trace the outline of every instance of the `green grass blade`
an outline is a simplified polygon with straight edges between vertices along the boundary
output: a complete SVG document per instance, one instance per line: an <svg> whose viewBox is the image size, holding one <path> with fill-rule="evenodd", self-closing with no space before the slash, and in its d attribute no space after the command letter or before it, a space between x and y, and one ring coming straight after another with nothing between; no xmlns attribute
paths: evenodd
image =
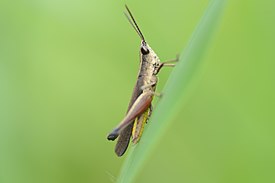
<svg viewBox="0 0 275 183"><path fill-rule="evenodd" d="M192 36L187 47L183 52L177 65L173 70L167 83L163 91L163 96L156 107L148 124L145 130L142 138L139 144L130 149L129 155L124 164L120 175L117 182L124 183L128 183L133 182L135 178L145 163L147 158L153 153L153 150L157 143L161 138L167 128L167 127L174 117L179 114L180 109L187 99L187 95L190 90L190 86L193 82L196 71L203 60L203 56L211 39L213 32L217 26L218 21L222 14L222 11L226 0L212 0L210 3L206 11Z"/></svg>

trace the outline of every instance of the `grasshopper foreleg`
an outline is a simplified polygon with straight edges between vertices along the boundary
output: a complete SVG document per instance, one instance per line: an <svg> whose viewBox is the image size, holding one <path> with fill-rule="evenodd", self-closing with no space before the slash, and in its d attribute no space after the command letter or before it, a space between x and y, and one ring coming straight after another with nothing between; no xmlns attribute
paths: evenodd
<svg viewBox="0 0 275 183"><path fill-rule="evenodd" d="M174 64L174 62L178 62L179 60L179 55L176 55L178 56L174 59L169 60L164 62L162 62L162 66L173 67L177 64Z"/></svg>

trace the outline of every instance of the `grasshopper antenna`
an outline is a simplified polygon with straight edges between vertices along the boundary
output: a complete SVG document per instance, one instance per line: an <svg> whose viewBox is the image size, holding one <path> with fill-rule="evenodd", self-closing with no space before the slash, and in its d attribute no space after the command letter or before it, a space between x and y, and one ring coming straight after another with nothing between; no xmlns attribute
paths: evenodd
<svg viewBox="0 0 275 183"><path fill-rule="evenodd" d="M128 14L124 12L125 15L132 26L135 30L142 40L143 41L145 42L145 39L135 20L130 10L126 4L125 5L126 9L128 13Z"/></svg>

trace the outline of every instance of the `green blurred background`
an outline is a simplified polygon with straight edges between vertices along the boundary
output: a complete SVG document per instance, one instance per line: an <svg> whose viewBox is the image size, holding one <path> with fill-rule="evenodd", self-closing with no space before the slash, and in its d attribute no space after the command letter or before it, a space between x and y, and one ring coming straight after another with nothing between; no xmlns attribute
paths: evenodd
<svg viewBox="0 0 275 183"><path fill-rule="evenodd" d="M2 0L0 4L0 159L0 183L27 183L112 182L116 180L125 157L117 158L113 151L115 143L106 140L107 133L122 119L125 114L135 81L139 62L138 54L140 39L131 27L123 14L125 2L120 1L92 0L68 1L56 0L10 1ZM275 1L245 1L231 0L226 4L221 21L213 37L198 73L199 82L194 86L187 103L182 106L182 111L174 121L141 173L137 182L267 182L275 182L275 149L274 136L275 118L274 112L275 106L275 63L274 45L275 39ZM186 1L172 0L168 1L127 1L148 42L162 60L167 60L182 52L208 4L208 0ZM164 69L159 75L160 80L158 91L162 89L172 69Z"/></svg>

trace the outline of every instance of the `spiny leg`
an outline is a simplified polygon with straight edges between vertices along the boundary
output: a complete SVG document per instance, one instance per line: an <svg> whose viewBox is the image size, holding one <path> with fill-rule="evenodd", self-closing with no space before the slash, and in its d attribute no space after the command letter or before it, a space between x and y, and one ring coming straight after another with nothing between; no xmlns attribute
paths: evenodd
<svg viewBox="0 0 275 183"><path fill-rule="evenodd" d="M108 134L107 139L110 140L114 140L120 135L121 131L131 124L135 118L139 116L146 110L150 107L152 99L153 99L153 94L150 92L145 92L141 94L134 103L129 111L125 117L119 124L112 132Z"/></svg>

